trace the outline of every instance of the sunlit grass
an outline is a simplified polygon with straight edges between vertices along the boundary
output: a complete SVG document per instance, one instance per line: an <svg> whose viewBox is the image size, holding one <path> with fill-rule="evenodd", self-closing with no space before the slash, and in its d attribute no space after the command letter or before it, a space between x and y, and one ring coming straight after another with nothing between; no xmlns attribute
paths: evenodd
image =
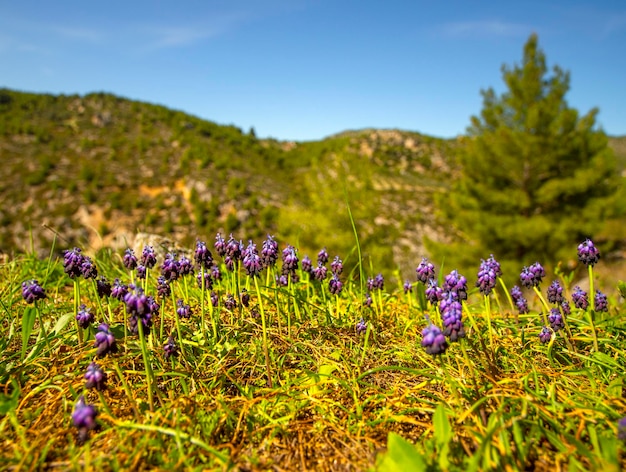
<svg viewBox="0 0 626 472"><path fill-rule="evenodd" d="M416 281L407 295L387 281L384 289L371 291L372 304L365 307L367 284L358 281L377 275L362 267L350 274L339 274L344 289L336 296L329 293L330 275L321 282L299 268L281 283L281 261L251 278L238 262L230 272L219 255L214 257L222 275L203 294L193 274L170 282L171 296L160 298L156 290L162 257L143 282L122 265L122 256L104 250L92 256L99 273L109 279L139 285L161 305L144 340L127 330L129 316L124 303L111 297L97 297L94 280L65 275L62 259L40 260L28 253L0 265L0 469L83 469L87 464L100 469L186 469L369 470L447 470L619 470L625 465L616 422L626 414L623 375L626 358L626 318L618 300L610 300L609 311L590 313L573 307L567 319L568 330L558 330L545 345L537 337L545 323L545 309L535 290L525 290L532 310L518 315L503 283L486 298L473 287L476 275L467 273L469 296L462 306L465 335L437 357L427 354L421 344L426 317L442 328L441 315L424 295L424 284ZM98 409L97 426L83 442L71 418L79 395ZM108 322L119 346L117 352L97 358L93 340L97 325ZM105 391L86 390L84 373L94 359L107 375ZM35 308L22 298L22 282L36 278L48 294ZM75 308L82 302L95 314L95 323L85 330L74 324ZM183 299L193 310L191 319L178 318L176 299ZM163 348L171 334L179 355L167 357ZM361 317L368 323L365 331L356 330ZM569 279L562 277L566 295L570 295ZM232 295L237 306L227 306L227 296ZM245 287L249 300L246 307L241 296ZM217 295L217 306L211 305L212 291ZM550 284L544 280L538 291Z"/></svg>

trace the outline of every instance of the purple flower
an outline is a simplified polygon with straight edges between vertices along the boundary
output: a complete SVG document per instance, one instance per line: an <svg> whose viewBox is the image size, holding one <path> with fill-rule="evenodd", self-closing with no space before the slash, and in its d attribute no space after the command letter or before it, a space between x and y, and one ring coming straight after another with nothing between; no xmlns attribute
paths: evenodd
<svg viewBox="0 0 626 472"><path fill-rule="evenodd" d="M253 277L258 276L262 269L261 259L258 253L256 245L250 240L248 245L244 252L243 259L243 265L246 272L248 276Z"/></svg>
<svg viewBox="0 0 626 472"><path fill-rule="evenodd" d="M288 274L293 273L297 270L299 261L297 254L297 250L293 246L289 245L283 250L282 255L283 266L282 270L283 274Z"/></svg>
<svg viewBox="0 0 626 472"><path fill-rule="evenodd" d="M335 272L333 274L329 282L329 290L331 294L338 295L342 292L343 285L338 276Z"/></svg>
<svg viewBox="0 0 626 472"><path fill-rule="evenodd" d="M192 312L191 308L189 304L185 304L183 300L178 298L177 303L177 313L180 318L189 319L191 316Z"/></svg>
<svg viewBox="0 0 626 472"><path fill-rule="evenodd" d="M547 291L547 298L550 303L559 304L565 299L563 295L563 289L558 280L554 280L548 288Z"/></svg>
<svg viewBox="0 0 626 472"><path fill-rule="evenodd" d="M123 256L123 264L126 268L130 270L134 270L137 266L137 258L134 253L133 249L129 248L127 248Z"/></svg>
<svg viewBox="0 0 626 472"><path fill-rule="evenodd" d="M84 257L81 252L80 248L75 247L71 250L66 250L64 253L64 271L72 278L78 277L82 274L81 269Z"/></svg>
<svg viewBox="0 0 626 472"><path fill-rule="evenodd" d="M125 296L128 292L128 286L121 283L120 279L118 278L117 277L114 281L111 291L111 296L121 301L123 301Z"/></svg>
<svg viewBox="0 0 626 472"><path fill-rule="evenodd" d="M417 268L416 267L417 280L425 284L430 280L434 280L435 276L435 268L433 264L429 262L427 258L422 258L422 260L419 264Z"/></svg>
<svg viewBox="0 0 626 472"><path fill-rule="evenodd" d="M175 255L171 253L167 253L163 262L161 266L161 275L170 282L178 279L180 274L180 270L178 262Z"/></svg>
<svg viewBox="0 0 626 472"><path fill-rule="evenodd" d="M89 278L95 279L98 274L97 269L91 258L84 256L82 263L80 268L82 276L86 279L91 279Z"/></svg>
<svg viewBox="0 0 626 472"><path fill-rule="evenodd" d="M423 338L421 344L425 349L428 354L437 355L444 353L448 346L446 338L440 329L429 321L429 325L423 329L422 334Z"/></svg>
<svg viewBox="0 0 626 472"><path fill-rule="evenodd" d="M570 315L571 313L571 309L569 303L565 298L561 303L561 308L564 314L566 315Z"/></svg>
<svg viewBox="0 0 626 472"><path fill-rule="evenodd" d="M261 254L262 263L264 267L273 267L277 261L278 255L278 243L274 240L272 236L268 234L267 239L263 242Z"/></svg>
<svg viewBox="0 0 626 472"><path fill-rule="evenodd" d="M72 420L74 425L78 430L79 440L81 443L87 440L89 431L96 428L96 418L98 414L96 407L90 404L86 404L85 401L84 396L81 395L78 399L73 413L72 414Z"/></svg>
<svg viewBox="0 0 626 472"><path fill-rule="evenodd" d="M302 260L301 263L301 267L303 271L307 273L312 274L312 262L308 255L305 255Z"/></svg>
<svg viewBox="0 0 626 472"><path fill-rule="evenodd" d="M317 261L318 265L325 265L328 261L329 257L325 247L319 251L319 252L317 256Z"/></svg>
<svg viewBox="0 0 626 472"><path fill-rule="evenodd" d="M408 280L407 279L404 283L403 288L405 294L411 293L412 291L412 283Z"/></svg>
<svg viewBox="0 0 626 472"><path fill-rule="evenodd" d="M432 305L437 305L440 300L442 299L443 295L443 289L437 285L436 279L427 279L427 286L425 290L425 295Z"/></svg>
<svg viewBox="0 0 626 472"><path fill-rule="evenodd" d="M212 291L210 295L211 303L213 307L217 307L219 303L219 298L216 292L214 291Z"/></svg>
<svg viewBox="0 0 626 472"><path fill-rule="evenodd" d="M279 286L285 287L288 286L289 280L289 279L288 275L282 274L278 276L276 276L276 284Z"/></svg>
<svg viewBox="0 0 626 472"><path fill-rule="evenodd" d="M241 259L242 254L243 250L243 242L235 240L231 232L228 240L226 244L226 256L230 258L233 263Z"/></svg>
<svg viewBox="0 0 626 472"><path fill-rule="evenodd" d="M231 311L235 310L237 307L237 302L233 295L232 294L228 294L224 300L224 304L225 308Z"/></svg>
<svg viewBox="0 0 626 472"><path fill-rule="evenodd" d="M165 354L165 358L167 359L171 357L176 357L179 353L177 344L176 344L172 335L170 335L166 343L163 348Z"/></svg>
<svg viewBox="0 0 626 472"><path fill-rule="evenodd" d="M529 312L528 304L526 299L523 295L520 287L516 285L511 289L510 294L513 300L517 307L519 314L525 314Z"/></svg>
<svg viewBox="0 0 626 472"><path fill-rule="evenodd" d="M588 266L592 266L596 264L600 257L599 251L594 244L590 239L587 239L578 245L578 259L584 264Z"/></svg>
<svg viewBox="0 0 626 472"><path fill-rule="evenodd" d="M94 315L91 313L89 308L87 308L85 304L81 304L77 313L76 317L75 317L77 321L79 326L84 329L88 328L90 324L94 322Z"/></svg>
<svg viewBox="0 0 626 472"><path fill-rule="evenodd" d="M520 275L520 280L523 286L527 288L531 288L539 286L542 280L545 275L545 271L541 265L537 262L528 267L524 267Z"/></svg>
<svg viewBox="0 0 626 472"><path fill-rule="evenodd" d="M152 315L158 313L159 306L152 297L147 296L140 287L134 287L134 291L129 291L124 298L124 302L126 306L127 311L130 315L129 320L129 329L134 334L138 334L138 323L141 322L143 327L144 334L148 334L152 325Z"/></svg>
<svg viewBox="0 0 626 472"><path fill-rule="evenodd" d="M617 436L619 440L625 441L626 439L626 417L622 417L618 422L618 434Z"/></svg>
<svg viewBox="0 0 626 472"><path fill-rule="evenodd" d="M342 273L343 269L343 263L339 256L336 256L330 264L331 270L334 274L339 275Z"/></svg>
<svg viewBox="0 0 626 472"><path fill-rule="evenodd" d="M608 310L608 300L606 295L600 291L596 290L594 301L595 310L599 312L607 312Z"/></svg>
<svg viewBox="0 0 626 472"><path fill-rule="evenodd" d="M199 268L208 269L213 265L213 259L211 251L208 248L205 242L198 240L196 242L196 247L194 255L194 259L196 264Z"/></svg>
<svg viewBox="0 0 626 472"><path fill-rule="evenodd" d="M457 294L460 301L467 299L467 282L466 278L462 275L455 269L446 276L444 280L443 287L444 292L453 292Z"/></svg>
<svg viewBox="0 0 626 472"><path fill-rule="evenodd" d="M572 295L572 300L576 308L586 310L588 306L588 300L587 293L578 286L575 286Z"/></svg>
<svg viewBox="0 0 626 472"><path fill-rule="evenodd" d="M91 362L88 366L84 377L86 381L85 388L90 389L94 388L99 391L103 391L106 387L107 374L94 362Z"/></svg>
<svg viewBox="0 0 626 472"><path fill-rule="evenodd" d="M241 301L243 306L247 308L249 305L250 299L250 295L248 291L244 288L243 288L241 293L240 296Z"/></svg>
<svg viewBox="0 0 626 472"><path fill-rule="evenodd" d="M548 316L548 320L552 329L556 332L565 327L564 321L560 311L558 308L552 308Z"/></svg>
<svg viewBox="0 0 626 472"><path fill-rule="evenodd" d="M194 275L194 270L192 262L189 258L184 255L179 258L178 265L179 273L181 276L190 275Z"/></svg>
<svg viewBox="0 0 626 472"><path fill-rule="evenodd" d="M222 279L222 275L220 270L218 266L214 264L211 270L211 278L215 281L219 281Z"/></svg>
<svg viewBox="0 0 626 472"><path fill-rule="evenodd" d="M325 279L327 275L327 269L324 265L320 265L318 262L318 266L313 269L312 270L312 275L316 280L321 281L325 280Z"/></svg>
<svg viewBox="0 0 626 472"><path fill-rule="evenodd" d="M108 324L103 323L98 326L97 331L95 335L94 347L97 348L96 354L98 357L102 357L109 353L113 353L117 352L117 348L116 341L114 336L110 330Z"/></svg>
<svg viewBox="0 0 626 472"><path fill-rule="evenodd" d="M217 253L223 258L226 254L226 243L224 239L220 233L217 233L215 240L214 247L215 248Z"/></svg>
<svg viewBox="0 0 626 472"><path fill-rule="evenodd" d="M102 298L111 296L112 292L112 288L110 283L108 281L104 276L100 276L96 281L96 287L98 296Z"/></svg>
<svg viewBox="0 0 626 472"><path fill-rule="evenodd" d="M204 275L204 290L208 290L212 289L213 285L211 274L211 272L205 272ZM203 281L202 272L197 273L197 284L199 289L203 289Z"/></svg>
<svg viewBox="0 0 626 472"><path fill-rule="evenodd" d="M156 254L153 247L149 245L145 245L142 251L141 264L148 269L152 268L156 265L157 261Z"/></svg>
<svg viewBox="0 0 626 472"><path fill-rule="evenodd" d="M454 292L447 292L444 296L440 303L440 309L444 328L443 333L444 335L449 337L452 342L464 337L465 333L462 321L462 305Z"/></svg>
<svg viewBox="0 0 626 472"><path fill-rule="evenodd" d="M373 278L368 276L367 283L367 288L370 292L376 289L382 290L384 287L384 279L383 275L380 273Z"/></svg>
<svg viewBox="0 0 626 472"><path fill-rule="evenodd" d="M369 292L365 294L365 301L364 299L363 306L365 307L369 307L372 305L373 301L370 293Z"/></svg>
<svg viewBox="0 0 626 472"><path fill-rule="evenodd" d="M539 336L540 342L544 344L549 342L552 336L552 333L550 329L546 326L544 326L539 334Z"/></svg>
<svg viewBox="0 0 626 472"><path fill-rule="evenodd" d="M33 279L22 283L22 295L27 303L31 304L41 299L45 299L46 295L44 290L41 286L37 280Z"/></svg>
<svg viewBox="0 0 626 472"><path fill-rule="evenodd" d="M143 264L139 264L136 269L137 277L139 280L143 280L146 278L147 272L146 266L143 265Z"/></svg>
<svg viewBox="0 0 626 472"><path fill-rule="evenodd" d="M356 325L356 330L357 334L362 334L366 332L367 328L367 321L366 323L362 317L361 317L359 321Z"/></svg>
<svg viewBox="0 0 626 472"><path fill-rule="evenodd" d="M501 271L500 264L495 260L492 254L488 260L482 260L479 270L477 278L476 286L479 287L480 292L485 295L489 295L496 285L497 277L501 275Z"/></svg>

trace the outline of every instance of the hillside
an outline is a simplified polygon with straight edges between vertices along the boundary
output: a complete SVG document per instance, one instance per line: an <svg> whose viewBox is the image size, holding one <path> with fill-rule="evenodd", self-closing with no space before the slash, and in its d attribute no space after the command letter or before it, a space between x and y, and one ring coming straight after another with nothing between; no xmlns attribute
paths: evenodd
<svg viewBox="0 0 626 472"><path fill-rule="evenodd" d="M356 246L345 200L349 201L364 252L372 258L377 268L413 267L423 254L422 235L438 235L432 212L431 193L443 187L452 172L455 150L460 142L393 130L363 130L342 133L320 141L299 143L262 140L235 127L219 125L164 107L129 100L103 93L63 96L25 93L0 89L0 152L2 158L0 199L5 203L0 210L0 253L30 248L29 230L36 250L46 251L57 233L59 247L86 246L95 250L104 245L119 249L131 244L137 231L165 235L187 247L197 236L211 241L217 231L243 238L263 238L268 231L284 242L296 243L312 257L322 247L346 257Z"/></svg>

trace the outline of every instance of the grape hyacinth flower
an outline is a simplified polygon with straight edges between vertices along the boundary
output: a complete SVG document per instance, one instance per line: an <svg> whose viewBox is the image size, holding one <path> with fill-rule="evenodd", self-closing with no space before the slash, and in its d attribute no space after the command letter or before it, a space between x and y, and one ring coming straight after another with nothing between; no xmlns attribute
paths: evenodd
<svg viewBox="0 0 626 472"><path fill-rule="evenodd" d="M247 308L248 306L249 308L250 296L250 295L248 291L244 288L243 288L241 293L240 296L241 301L243 306Z"/></svg>
<svg viewBox="0 0 626 472"><path fill-rule="evenodd" d="M383 275L380 273L373 278L372 277L368 277L367 282L367 288L370 292L376 289L381 290L383 290L384 286L384 279Z"/></svg>
<svg viewBox="0 0 626 472"><path fill-rule="evenodd" d="M588 306L588 300L587 293L578 286L575 286L572 295L572 300L576 308L583 309L581 310L586 310Z"/></svg>
<svg viewBox="0 0 626 472"><path fill-rule="evenodd" d="M566 316L571 314L571 309L569 303L565 298L561 303L561 307L562 311Z"/></svg>
<svg viewBox="0 0 626 472"><path fill-rule="evenodd" d="M213 259L211 251L208 248L205 242L197 240L194 255L194 260L198 268L210 269L213 264Z"/></svg>
<svg viewBox="0 0 626 472"><path fill-rule="evenodd" d="M255 277L259 275L262 269L262 264L261 259L258 253L256 245L250 240L248 245L244 252L243 259L243 266L246 271L247 275L251 277Z"/></svg>
<svg viewBox="0 0 626 472"><path fill-rule="evenodd" d="M286 275L289 274L295 273L298 267L299 260L297 254L297 250L293 246L289 245L282 251L282 258L283 264L282 273Z"/></svg>
<svg viewBox="0 0 626 472"><path fill-rule="evenodd" d="M141 280L145 280L147 275L147 270L145 265L141 264L137 266L136 270L137 278Z"/></svg>
<svg viewBox="0 0 626 472"><path fill-rule="evenodd" d="M273 267L278 259L278 243L274 240L272 236L268 234L266 239L263 243L262 247L261 254L262 263L264 267Z"/></svg>
<svg viewBox="0 0 626 472"><path fill-rule="evenodd" d="M607 312L608 310L608 300L606 295L600 291L596 290L594 301L595 305L594 306L596 311L601 312Z"/></svg>
<svg viewBox="0 0 626 472"><path fill-rule="evenodd" d="M467 282L466 278L462 275L455 269L447 275L444 279L443 287L444 292L453 292L457 294L459 301L466 300L467 298Z"/></svg>
<svg viewBox="0 0 626 472"><path fill-rule="evenodd" d="M626 417L622 417L618 422L618 426L617 424L618 430L618 434L617 436L619 440L626 441Z"/></svg>
<svg viewBox="0 0 626 472"><path fill-rule="evenodd" d="M22 295L26 302L30 304L42 299L46 299L46 293L37 280L33 279L22 283Z"/></svg>
<svg viewBox="0 0 626 472"><path fill-rule="evenodd" d="M123 264L126 268L130 270L134 270L137 266L138 260L137 262L137 258L134 253L133 249L129 248L127 248L123 256Z"/></svg>
<svg viewBox="0 0 626 472"><path fill-rule="evenodd" d="M540 342L544 344L549 342L552 336L552 333L550 329L546 326L544 326L539 334L539 336Z"/></svg>
<svg viewBox="0 0 626 472"><path fill-rule="evenodd" d="M365 299L363 303L364 308L365 307L369 307L372 305L373 301L370 293L368 291L365 295Z"/></svg>
<svg viewBox="0 0 626 472"><path fill-rule="evenodd" d="M421 344L425 349L428 354L437 355L444 353L448 346L446 338L440 329L428 320L429 324L422 332L422 336L423 336Z"/></svg>
<svg viewBox="0 0 626 472"><path fill-rule="evenodd" d="M109 353L113 353L117 352L117 347L115 338L109 328L109 324L103 323L98 326L95 336L94 348L97 348L96 354L98 357L102 357Z"/></svg>
<svg viewBox="0 0 626 472"><path fill-rule="evenodd" d="M210 272L205 272L204 275L204 290L208 290L212 289L213 284L211 274ZM202 272L197 273L197 284L199 289L202 289L203 285Z"/></svg>
<svg viewBox="0 0 626 472"><path fill-rule="evenodd" d="M88 366L84 377L86 381L85 384L85 388L90 389L95 389L99 391L105 390L106 386L107 375L95 362L91 362Z"/></svg>
<svg viewBox="0 0 626 472"><path fill-rule="evenodd" d="M308 255L305 255L302 260L301 263L301 267L303 271L312 275L312 262Z"/></svg>
<svg viewBox="0 0 626 472"><path fill-rule="evenodd" d="M443 325L444 327L443 334L448 337L449 337L452 343L465 336L465 333L462 321L462 305L455 292L447 292L444 296L440 303L440 307Z"/></svg>
<svg viewBox="0 0 626 472"><path fill-rule="evenodd" d="M215 240L214 247L215 248L217 253L223 258L226 254L226 243L224 239L221 234L222 233L217 233Z"/></svg>
<svg viewBox="0 0 626 472"><path fill-rule="evenodd" d="M90 257L84 256L80 269L82 275L84 279L95 279L98 274L97 269L93 261Z"/></svg>
<svg viewBox="0 0 626 472"><path fill-rule="evenodd" d="M403 285L403 289L405 294L412 293L412 283L408 280L406 280Z"/></svg>
<svg viewBox="0 0 626 472"><path fill-rule="evenodd" d="M96 281L96 289L99 297L102 298L111 296L112 292L112 288L110 283L108 281L105 276L100 276Z"/></svg>
<svg viewBox="0 0 626 472"><path fill-rule="evenodd" d="M516 285L511 289L510 294L513 301L517 307L519 314L525 314L529 312L528 303L526 299L523 295L520 287Z"/></svg>
<svg viewBox="0 0 626 472"><path fill-rule="evenodd" d="M237 306L237 302L233 295L232 294L228 294L224 300L224 304L225 308L231 311L235 310Z"/></svg>
<svg viewBox="0 0 626 472"><path fill-rule="evenodd" d="M78 434L79 442L82 443L88 439L89 431L95 429L97 425L96 422L96 418L98 414L96 407L90 404L86 404L83 394L78 399L73 413L72 414L72 420L75 427L78 428Z"/></svg>
<svg viewBox="0 0 626 472"><path fill-rule="evenodd" d="M176 357L179 353L177 344L175 342L174 338L171 334L166 343L163 347L163 348L166 360L167 359L171 357Z"/></svg>
<svg viewBox="0 0 626 472"><path fill-rule="evenodd" d="M536 262L528 267L524 267L520 275L520 281L524 287L529 288L537 287L541 284L542 279L545 275L545 271L543 267L538 263L540 262Z"/></svg>
<svg viewBox="0 0 626 472"><path fill-rule="evenodd" d="M210 295L211 303L213 307L217 307L219 303L219 298L216 292L214 291L212 291Z"/></svg>
<svg viewBox="0 0 626 472"><path fill-rule="evenodd" d="M178 263L178 271L180 276L190 275L194 276L194 270L192 262L189 258L184 255L182 255L179 260Z"/></svg>
<svg viewBox="0 0 626 472"><path fill-rule="evenodd" d="M80 248L75 247L71 250L64 251L64 260L63 264L65 273L69 275L71 279L82 275L81 268L84 258L81 252Z"/></svg>
<svg viewBox="0 0 626 472"><path fill-rule="evenodd" d="M218 266L214 264L211 270L211 276L212 280L216 281L220 281L222 279L222 275L220 270Z"/></svg>
<svg viewBox="0 0 626 472"><path fill-rule="evenodd" d="M548 288L547 291L547 296L548 302L556 304L562 303L565 299L563 295L563 289L558 280L554 280Z"/></svg>
<svg viewBox="0 0 626 472"><path fill-rule="evenodd" d="M287 287L289 279L287 275L282 274L278 276L276 276L276 283L278 286Z"/></svg>
<svg viewBox="0 0 626 472"><path fill-rule="evenodd" d="M78 312L75 318L76 318L78 324L81 328L86 329L90 326L90 324L94 322L94 317L93 313L91 313L89 308L87 308L85 304L81 304L79 308Z"/></svg>
<svg viewBox="0 0 626 472"><path fill-rule="evenodd" d="M336 256L330 264L331 270L334 274L339 275L343 272L343 263L339 256Z"/></svg>
<svg viewBox="0 0 626 472"><path fill-rule="evenodd" d="M361 317L359 321L357 323L355 328L358 335L365 333L367 329L367 321L366 323L362 317Z"/></svg>
<svg viewBox="0 0 626 472"><path fill-rule="evenodd" d="M343 285L338 276L335 272L333 274L329 282L329 290L331 294L338 295L342 292Z"/></svg>
<svg viewBox="0 0 626 472"><path fill-rule="evenodd" d="M497 278L502 274L500 264L495 260L493 255L490 255L489 259L485 260L482 260L480 266L477 278L476 287L479 287L480 292L487 296L490 294L495 287Z"/></svg>
<svg viewBox="0 0 626 472"><path fill-rule="evenodd" d="M318 263L318 266L313 269L312 269L311 273L314 278L319 281L322 281L326 279L327 273L327 269L325 266Z"/></svg>
<svg viewBox="0 0 626 472"><path fill-rule="evenodd" d="M564 321L560 311L558 308L552 308L548 316L548 320L552 329L556 332L565 327Z"/></svg>
<svg viewBox="0 0 626 472"><path fill-rule="evenodd" d="M126 306L127 311L130 315L129 320L129 329L134 334L138 334L138 323L142 322L143 331L146 336L149 332L152 325L152 315L157 313L159 307L152 297L147 296L140 287L133 287L134 291L129 291L124 298L124 302Z"/></svg>
<svg viewBox="0 0 626 472"><path fill-rule="evenodd" d="M592 266L596 264L600 257L599 251L594 244L590 239L587 239L578 245L578 259L584 264L588 266Z"/></svg>
<svg viewBox="0 0 626 472"><path fill-rule="evenodd" d="M151 245L147 245L143 247L141 259L141 264L148 269L152 269L156 265L157 261L156 253L154 249Z"/></svg>
<svg viewBox="0 0 626 472"><path fill-rule="evenodd" d="M425 284L426 284L431 280L435 280L435 268L433 264L429 262L427 258L423 257L421 261L416 269L417 280Z"/></svg>
<svg viewBox="0 0 626 472"><path fill-rule="evenodd" d="M175 255L171 253L167 253L163 262L161 266L161 274L164 278L170 282L178 279L180 274L179 268L179 264L177 260Z"/></svg>
<svg viewBox="0 0 626 472"><path fill-rule="evenodd" d="M329 257L325 247L319 251L319 252L317 256L317 261L318 265L325 265L328 261Z"/></svg>
<svg viewBox="0 0 626 472"><path fill-rule="evenodd" d="M437 305L442 298L444 293L442 288L438 286L435 279L427 279L427 286L425 290L425 295L426 297L432 305Z"/></svg>
<svg viewBox="0 0 626 472"><path fill-rule="evenodd" d="M115 278L111 291L111 296L116 299L123 301L125 297L128 292L128 285L122 284L119 278Z"/></svg>
<svg viewBox="0 0 626 472"><path fill-rule="evenodd" d="M226 244L226 256L230 258L234 262L240 260L242 256L243 248L243 243L240 241L238 241L234 238L232 233L231 233L228 240Z"/></svg>
<svg viewBox="0 0 626 472"><path fill-rule="evenodd" d="M192 312L191 308L189 304L185 304L183 300L178 298L177 303L177 313L180 318L189 319L191 318Z"/></svg>

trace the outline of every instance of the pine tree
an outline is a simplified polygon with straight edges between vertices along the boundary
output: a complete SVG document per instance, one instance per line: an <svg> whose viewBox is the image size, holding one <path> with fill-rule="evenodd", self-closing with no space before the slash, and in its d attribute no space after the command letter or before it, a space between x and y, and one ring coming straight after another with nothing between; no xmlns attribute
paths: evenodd
<svg viewBox="0 0 626 472"><path fill-rule="evenodd" d="M442 217L456 229L461 242L450 245L429 245L435 257L451 259L460 266L477 263L477 257L487 258L491 252L501 261L515 261L517 265L538 260L547 263L570 259L574 246L586 237L592 237L600 230L604 217L611 212L612 199L617 187L615 160L604 132L595 127L597 108L581 117L576 110L568 106L565 96L569 89L569 74L555 65L549 77L544 53L539 49L537 35L532 35L524 46L522 64L510 68L502 66L503 78L508 90L498 97L492 88L483 92L483 108L479 117L472 116L467 139L460 156L461 172L451 191L441 195L437 202Z"/></svg>

